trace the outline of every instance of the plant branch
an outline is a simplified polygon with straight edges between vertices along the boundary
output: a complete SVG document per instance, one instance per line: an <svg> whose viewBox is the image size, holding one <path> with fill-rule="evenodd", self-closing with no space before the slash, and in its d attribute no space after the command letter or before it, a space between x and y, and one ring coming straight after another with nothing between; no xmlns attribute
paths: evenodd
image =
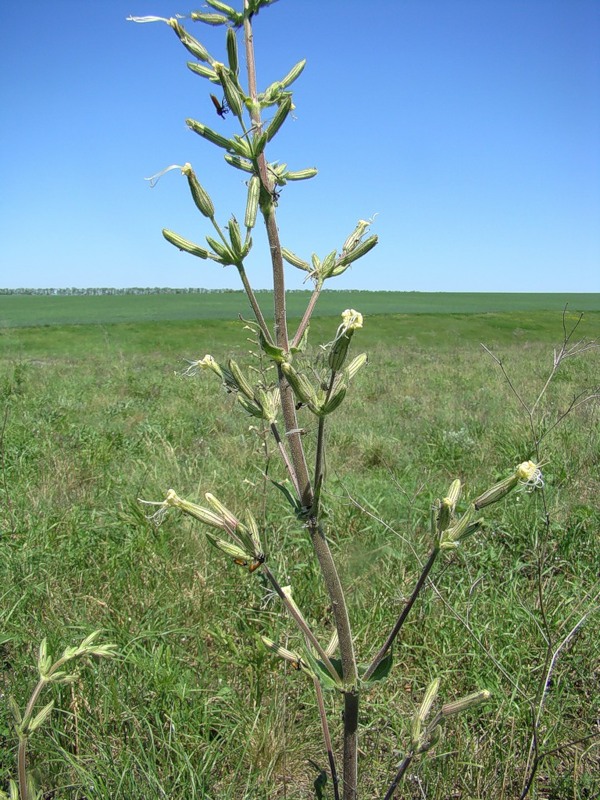
<svg viewBox="0 0 600 800"><path fill-rule="evenodd" d="M323 286L323 282L319 282L314 289L302 319L291 344L291 347L298 347L303 336L310 321L314 308L319 297Z"/></svg>
<svg viewBox="0 0 600 800"><path fill-rule="evenodd" d="M273 574L267 565L263 563L262 568L264 573L277 594L284 604L288 612L310 643L314 648L333 679L338 684L340 677L326 652L294 604L290 600Z"/></svg>
<svg viewBox="0 0 600 800"><path fill-rule="evenodd" d="M385 642L375 657L362 678L366 681L371 677L381 662L385 657L402 627L418 596L441 549L437 546L433 548L410 597Z"/></svg>
<svg viewBox="0 0 600 800"><path fill-rule="evenodd" d="M322 728L322 732L328 758L334 794L334 800L340 800L339 789L339 781L334 753L327 719L322 690L316 675L313 680L317 702L318 710Z"/></svg>
<svg viewBox="0 0 600 800"><path fill-rule="evenodd" d="M269 345L273 343L272 337L265 320L253 290L247 277L243 264L239 264L237 268L245 291L251 305L258 324Z"/></svg>
<svg viewBox="0 0 600 800"><path fill-rule="evenodd" d="M539 764L540 758L538 753L537 734L541 717L545 704L549 682L561 652L566 648L578 631L584 624L592 613L599 609L589 609L576 623L553 651L545 672L538 702L538 706L532 721L532 740L530 744L526 768L526 778L524 782L523 791L520 800L526 796L533 778L532 772L535 772Z"/></svg>

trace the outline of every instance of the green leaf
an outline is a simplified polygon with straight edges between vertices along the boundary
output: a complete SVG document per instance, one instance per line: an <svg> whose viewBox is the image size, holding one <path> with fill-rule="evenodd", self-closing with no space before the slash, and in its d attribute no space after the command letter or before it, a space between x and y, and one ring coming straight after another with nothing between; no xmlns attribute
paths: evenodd
<svg viewBox="0 0 600 800"><path fill-rule="evenodd" d="M365 683L370 683L379 682L384 680L389 676L393 661L393 648L390 648L385 656L378 665L373 673Z"/></svg>
<svg viewBox="0 0 600 800"><path fill-rule="evenodd" d="M259 344L264 353L275 362L280 364L287 360L285 351L280 347L278 347L268 342L260 329L258 332Z"/></svg>
<svg viewBox="0 0 600 800"><path fill-rule="evenodd" d="M341 662L339 659L331 659L331 663L339 674L339 681L337 682L333 679L323 662L313 656L308 647L305 651L307 661L312 670L315 674L323 690L330 691L342 691Z"/></svg>
<svg viewBox="0 0 600 800"><path fill-rule="evenodd" d="M301 505L296 497L292 493L288 487L283 483L271 479L271 483L281 491L288 502L297 515L301 510Z"/></svg>
<svg viewBox="0 0 600 800"><path fill-rule="evenodd" d="M321 769L318 775L313 784L314 787L316 800L324 800L325 796L323 793L327 783L327 774L325 770Z"/></svg>

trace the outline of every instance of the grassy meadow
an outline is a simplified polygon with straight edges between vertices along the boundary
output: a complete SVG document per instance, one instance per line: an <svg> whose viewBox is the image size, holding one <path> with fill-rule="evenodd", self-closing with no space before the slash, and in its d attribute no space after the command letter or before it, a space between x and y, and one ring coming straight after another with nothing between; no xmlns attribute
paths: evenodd
<svg viewBox="0 0 600 800"><path fill-rule="evenodd" d="M35 684L37 649L44 635L54 655L101 627L103 641L117 643L119 657L83 666L75 684L48 688L40 703L56 700L52 718L31 740L28 756L48 800L246 800L295 800L314 797L313 783L326 763L311 682L264 650L260 633L295 647L299 642L260 573L239 569L208 544L201 526L173 513L157 528L137 499L162 500L169 488L194 501L210 490L236 512L250 507L264 529L269 566L287 585L323 642L332 634L332 614L303 528L265 477L283 479L282 467L257 426L208 374L184 378L185 360L212 355L258 366L249 342L228 292L213 316L198 309L204 296L97 298L0 298L0 593L0 790L15 776L16 740L6 699L11 695L23 709ZM575 396L600 384L600 351L566 360L544 397L537 418L548 434L541 445L546 495L517 492L486 510L487 529L440 559L395 648L392 676L364 694L360 745L363 798L381 798L410 740L411 719L431 678L440 675L444 702L486 687L493 695L485 706L448 721L441 744L413 764L396 797L414 800L511 800L521 793L531 733L550 659L555 656L538 728L539 767L530 797L561 800L600 796L598 717L600 702L599 578L600 574L600 406L597 400L579 406L553 429ZM390 308L380 299L354 293L331 293L311 327L310 349L332 339L339 321L332 316L350 305L365 312L365 328L353 338L352 352L369 351L370 365L360 372L329 426L325 505L362 662L370 660L393 624L429 552L429 506L459 476L469 499L532 456L531 432L522 407L480 341L493 349L526 403L534 402L552 367L552 350L563 341L563 304L502 307L499 300L440 295L420 308ZM600 338L600 306L595 295L569 309L588 309L576 337ZM339 701L326 694L336 745L340 743ZM315 421L301 410L310 453Z"/></svg>

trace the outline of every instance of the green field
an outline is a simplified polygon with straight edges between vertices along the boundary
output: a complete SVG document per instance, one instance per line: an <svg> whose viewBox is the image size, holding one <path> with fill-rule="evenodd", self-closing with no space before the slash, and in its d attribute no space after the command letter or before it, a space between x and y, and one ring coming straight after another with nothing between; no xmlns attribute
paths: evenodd
<svg viewBox="0 0 600 800"><path fill-rule="evenodd" d="M235 511L251 508L265 533L269 567L294 587L294 597L324 642L331 636L332 614L303 528L263 476L284 477L274 450L266 451L255 424L208 374L186 379L184 358L232 355L246 366L257 362L236 313L249 314L238 294L57 298L0 297L0 596L0 696L24 706L36 680L37 647L45 635L54 654L101 627L103 640L118 644L119 658L84 667L75 683L48 689L41 702L56 701L53 717L31 740L30 759L49 800L295 800L314 797L315 766L326 767L311 682L270 655L257 640L260 633L299 646L260 572L242 571L209 545L200 526L172 514L158 528L147 520L137 498L161 500L169 488L195 501L211 490ZM591 351L565 361L533 416L548 435L541 444L546 497L518 492L486 511L487 529L444 557L403 631L390 680L368 691L361 728L362 798L379 798L410 740L411 719L432 676L440 675L445 700L487 687L493 694L488 705L447 722L443 742L414 764L399 796L408 800L515 800L521 791L532 725L551 656L557 652L539 727L540 766L530 797L536 800L579 800L600 796L597 714L600 703L598 613L600 562L600 406L597 399L578 406L554 428L575 397L591 395L600 383L600 351ZM443 295L331 292L323 295L322 314L311 327L310 352L334 335L340 310L352 305L365 313L365 326L352 341L353 352L369 351L370 360L331 419L325 495L334 550L349 599L360 659L366 662L384 638L414 584L430 545L430 505L459 476L470 499L532 454L531 429L521 405L480 342L494 349L524 402L532 404L543 386L563 337L563 306L569 301L568 326L586 311L576 338L600 338L600 295ZM16 741L7 702L0 703L0 790L15 773ZM340 744L340 703L335 693L326 695L336 747ZM313 453L314 420L304 408L300 418L309 454ZM290 294L290 310L299 314L302 297Z"/></svg>
<svg viewBox="0 0 600 800"><path fill-rule="evenodd" d="M0 327L41 325L163 321L182 321L236 318L239 314L249 316L250 308L243 291L183 295L168 294L97 296L56 296L0 295ZM413 314L469 314L550 311L562 311L567 303L570 311L600 311L600 294L453 293L333 291L323 291L315 312L319 316L338 315L342 309L350 307L359 308L364 315ZM288 294L288 312L290 317L301 316L308 300L309 292L297 291ZM272 292L257 292L262 311L268 316L272 315Z"/></svg>

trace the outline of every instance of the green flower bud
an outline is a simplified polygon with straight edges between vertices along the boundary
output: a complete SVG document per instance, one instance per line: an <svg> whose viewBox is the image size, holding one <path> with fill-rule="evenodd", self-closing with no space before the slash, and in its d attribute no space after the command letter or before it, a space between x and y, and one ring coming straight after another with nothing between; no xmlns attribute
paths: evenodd
<svg viewBox="0 0 600 800"><path fill-rule="evenodd" d="M48 670L51 665L51 659L48 655L47 650L47 640L45 636L40 643L38 654L38 671L41 677L45 676Z"/></svg>
<svg viewBox="0 0 600 800"><path fill-rule="evenodd" d="M437 522L438 531L441 533L449 527L455 508L460 495L461 483L457 478L452 484L449 490L448 496L443 499L440 504L438 513Z"/></svg>
<svg viewBox="0 0 600 800"><path fill-rule="evenodd" d="M332 273L335 266L337 251L333 250L327 255L320 266L318 275L322 280L326 280Z"/></svg>
<svg viewBox="0 0 600 800"><path fill-rule="evenodd" d="M238 395L237 398L238 401L245 411L255 417L260 419L264 419L264 415L262 407L254 401L250 401L249 399L242 395Z"/></svg>
<svg viewBox="0 0 600 800"><path fill-rule="evenodd" d="M234 25L239 26L243 24L243 15L225 3L220 0L206 0L209 6L225 14Z"/></svg>
<svg viewBox="0 0 600 800"><path fill-rule="evenodd" d="M173 490L169 490L163 504L165 508L172 507L176 508L209 526L224 530L230 530L229 521L225 519L222 515L214 513L208 509L180 498Z"/></svg>
<svg viewBox="0 0 600 800"><path fill-rule="evenodd" d="M254 156L253 148L246 138L238 136L236 133L231 141L230 139L230 148L238 155L247 159L252 159Z"/></svg>
<svg viewBox="0 0 600 800"><path fill-rule="evenodd" d="M345 333L336 338L329 353L329 358L328 362L331 370L335 372L341 369L346 359L351 337Z"/></svg>
<svg viewBox="0 0 600 800"><path fill-rule="evenodd" d="M335 276L342 273L349 265L363 256L376 246L378 240L378 236L374 234L363 242L354 247L352 251L342 255L342 257L338 263L337 267L333 274Z"/></svg>
<svg viewBox="0 0 600 800"><path fill-rule="evenodd" d="M251 161L248 160L237 155L233 155L228 153L224 157L227 162L232 166L243 171L253 173L254 171L254 167Z"/></svg>
<svg viewBox="0 0 600 800"><path fill-rule="evenodd" d="M241 119L243 112L243 96L233 80L229 71L223 64L215 63L214 66L217 73L229 107L236 116Z"/></svg>
<svg viewBox="0 0 600 800"><path fill-rule="evenodd" d="M276 420L279 408L280 398L279 389L273 389L266 391L259 388L255 394L255 399L261 406L263 413L263 418L270 424L274 423Z"/></svg>
<svg viewBox="0 0 600 800"><path fill-rule="evenodd" d="M168 23L187 50L194 56L200 60L206 62L211 62L212 60L208 52L205 47L185 30L175 18L170 18Z"/></svg>
<svg viewBox="0 0 600 800"><path fill-rule="evenodd" d="M473 708L490 699L491 695L491 692L487 690L482 690L464 697L456 701L444 704L441 709L441 713L444 718L458 714L470 708Z"/></svg>
<svg viewBox="0 0 600 800"><path fill-rule="evenodd" d="M267 142L270 141L274 137L281 127L289 114L292 106L292 102L290 97L286 97L279 105L277 110L266 131Z"/></svg>
<svg viewBox="0 0 600 800"><path fill-rule="evenodd" d="M538 465L531 461L520 463L512 475L496 484L477 498L474 502L475 509L478 510L483 508L502 499L520 483L531 488L543 487L543 480L541 471Z"/></svg>
<svg viewBox="0 0 600 800"><path fill-rule="evenodd" d="M442 503L450 507L450 511L454 512L457 503L460 496L461 490L461 481L458 479L454 480L449 489L448 494L444 499Z"/></svg>
<svg viewBox="0 0 600 800"><path fill-rule="evenodd" d="M279 84L280 89L284 89L291 85L301 74L306 64L306 60L303 59L294 66L282 80Z"/></svg>
<svg viewBox="0 0 600 800"><path fill-rule="evenodd" d="M195 205L203 215L210 219L214 219L214 206L209 195L200 184L190 164L186 163L182 168L182 172L187 178L190 189Z"/></svg>
<svg viewBox="0 0 600 800"><path fill-rule="evenodd" d="M205 535L210 543L222 552L233 559L235 563L241 566L247 566L253 560L253 556L238 546L226 540L220 539L208 533Z"/></svg>
<svg viewBox="0 0 600 800"><path fill-rule="evenodd" d="M302 374L297 372L291 364L282 362L281 369L293 390L296 397L300 402L314 407L318 404L316 392L309 380Z"/></svg>
<svg viewBox="0 0 600 800"><path fill-rule="evenodd" d="M211 258L211 254L205 249L169 230L163 228L162 233L165 239L180 250L184 251L203 259Z"/></svg>
<svg viewBox="0 0 600 800"><path fill-rule="evenodd" d="M417 713L417 718L421 723L425 722L428 716L439 691L440 683L440 678L436 677L429 685L427 689L420 707Z"/></svg>
<svg viewBox="0 0 600 800"><path fill-rule="evenodd" d="M412 743L414 748L419 748L423 743L423 726L430 712L432 706L437 696L439 690L440 682L440 678L436 678L429 684L420 707L413 719L412 726Z"/></svg>
<svg viewBox="0 0 600 800"><path fill-rule="evenodd" d="M356 374L364 365L368 363L368 357L366 353L362 353L354 358L350 363L345 369L345 373L348 379L349 380L353 379Z"/></svg>
<svg viewBox="0 0 600 800"><path fill-rule="evenodd" d="M472 529L472 519L475 512L475 508L474 504L470 504L465 512L457 523L451 527L442 530L441 545L452 542L454 543L458 542L470 533L474 532L481 524L480 520L476 521L476 527Z"/></svg>
<svg viewBox="0 0 600 800"><path fill-rule="evenodd" d="M342 323L339 327L329 353L329 365L332 371L339 371L342 367L346 358L350 340L355 330L363 327L363 318L361 314L352 309L347 309L342 314Z"/></svg>
<svg viewBox="0 0 600 800"><path fill-rule="evenodd" d="M253 175L248 183L248 192L246 210L244 223L246 228L249 229L253 228L256 222L259 202L260 190L261 186L259 176Z"/></svg>
<svg viewBox="0 0 600 800"><path fill-rule="evenodd" d="M217 26L227 24L229 21L229 17L219 14L196 12L192 12L190 15L191 19L195 21L200 21L212 26Z"/></svg>
<svg viewBox="0 0 600 800"><path fill-rule="evenodd" d="M346 240L344 243L342 250L342 255L345 255L353 250L358 244L367 230L368 230L372 222L364 220L359 220L354 230Z"/></svg>
<svg viewBox="0 0 600 800"><path fill-rule="evenodd" d="M235 361L230 358L228 365L232 375L237 384L239 389L249 400L254 401L254 390L248 381Z"/></svg>
<svg viewBox="0 0 600 800"><path fill-rule="evenodd" d="M206 240L209 245L218 258L216 260L225 265L235 264L239 260L229 248L220 242L209 236L206 236Z"/></svg>
<svg viewBox="0 0 600 800"><path fill-rule="evenodd" d="M192 119L186 119L186 125L193 131L208 141L226 150L236 150L236 143L232 140L228 139L214 131L202 123ZM241 153L241 155L248 155L245 153Z"/></svg>
<svg viewBox="0 0 600 800"><path fill-rule="evenodd" d="M262 548L259 530L257 523L250 511L246 511L246 520L248 529L250 533L251 540L255 549L254 556L262 555Z"/></svg>
<svg viewBox="0 0 600 800"><path fill-rule="evenodd" d="M209 68L195 62L187 62L187 66L191 71L200 76L206 78L212 82L218 82L218 77L216 73L213 69Z"/></svg>
<svg viewBox="0 0 600 800"><path fill-rule="evenodd" d="M232 216L228 225L229 236L231 241L231 249L236 258L236 263L240 261L242 257L242 244L240 227L236 219Z"/></svg>
<svg viewBox="0 0 600 800"><path fill-rule="evenodd" d="M266 648L279 657L291 663L292 666L296 669L303 669L308 672L310 672L304 663L302 659L298 654L283 647L269 638L261 635L261 639Z"/></svg>
<svg viewBox="0 0 600 800"><path fill-rule="evenodd" d="M232 74L237 75L239 70L238 54L237 47L237 37L234 28L228 26L226 37L226 43L229 67Z"/></svg>
<svg viewBox="0 0 600 800"><path fill-rule="evenodd" d="M251 148L251 157L255 159L259 157L263 152L268 141L266 133L257 133L252 137Z"/></svg>
<svg viewBox="0 0 600 800"><path fill-rule="evenodd" d="M207 492L205 495L206 500L212 508L219 516L223 520L225 528L234 533L240 523L233 513L213 495Z"/></svg>
<svg viewBox="0 0 600 800"><path fill-rule="evenodd" d="M44 706L33 719L25 721L22 726L22 733L25 735L30 735L43 724L52 712L54 705L54 699Z"/></svg>
<svg viewBox="0 0 600 800"><path fill-rule="evenodd" d="M285 261L295 267L303 270L308 272L312 271L310 265L305 261L300 258L292 252L286 248L282 248L282 256Z"/></svg>
<svg viewBox="0 0 600 800"><path fill-rule="evenodd" d="M346 387L342 386L339 390L332 395L329 400L320 406L320 414L321 416L330 414L337 409L344 399L347 391Z"/></svg>
<svg viewBox="0 0 600 800"><path fill-rule="evenodd" d="M316 176L318 173L318 169L314 168L306 168L302 170L285 172L284 176L286 180L295 181L306 180Z"/></svg>
<svg viewBox="0 0 600 800"><path fill-rule="evenodd" d="M8 704L16 725L20 725L22 721L22 716L19 708L15 700L11 695L8 699Z"/></svg>

